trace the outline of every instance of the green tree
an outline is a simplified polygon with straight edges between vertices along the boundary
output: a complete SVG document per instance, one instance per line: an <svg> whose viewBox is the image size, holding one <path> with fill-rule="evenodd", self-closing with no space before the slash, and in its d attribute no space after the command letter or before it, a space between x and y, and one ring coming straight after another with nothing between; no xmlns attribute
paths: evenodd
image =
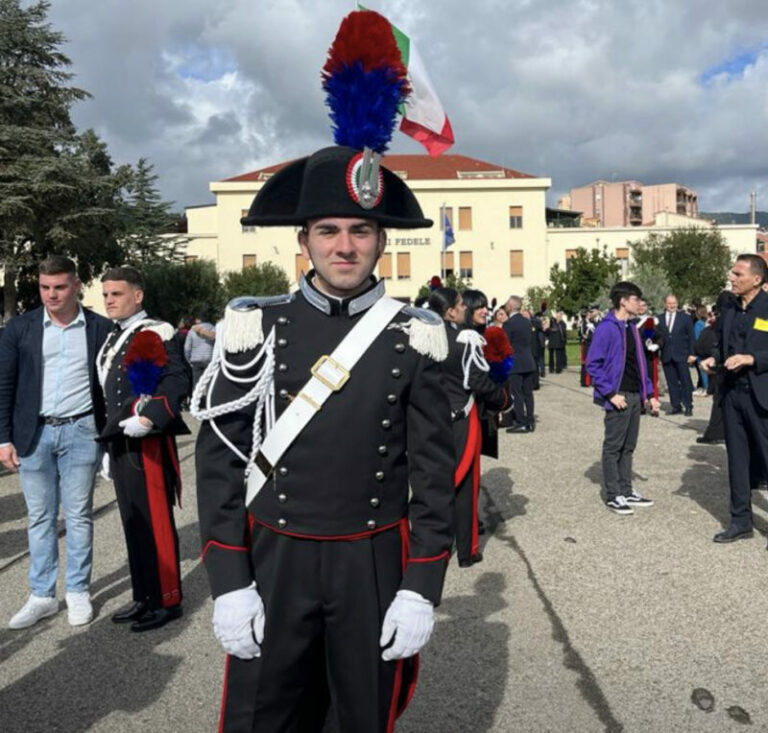
<svg viewBox="0 0 768 733"><path fill-rule="evenodd" d="M171 211L172 203L162 200L156 185L159 176L154 173L154 166L142 157L135 168L130 168L126 171L125 192L125 200L123 204L123 223L124 229L122 241L126 262L141 268L151 263L173 260L181 261L187 240L182 236L173 233L178 217Z"/></svg>
<svg viewBox="0 0 768 733"><path fill-rule="evenodd" d="M222 316L226 298L214 262L207 260L198 260L186 263L164 262L155 262L148 265L142 271L146 287L144 304L148 313L175 326L184 318L195 317L215 322Z"/></svg>
<svg viewBox="0 0 768 733"><path fill-rule="evenodd" d="M670 291L675 293L681 303L696 305L705 300L714 300L725 286L728 272L732 262L731 253L718 228L687 227L675 230L666 235L651 234L646 239L631 243L634 268L649 267L661 268L665 274Z"/></svg>
<svg viewBox="0 0 768 733"><path fill-rule="evenodd" d="M528 307L535 313L539 311L545 302L548 306L551 301L551 288L547 286L531 286L526 291L524 300L527 307Z"/></svg>
<svg viewBox="0 0 768 733"><path fill-rule="evenodd" d="M246 268L239 272L228 272L224 278L224 291L227 300L237 297L249 295L254 296L266 296L277 295L289 292L290 284L288 277L284 270L279 266L269 262Z"/></svg>
<svg viewBox="0 0 768 733"><path fill-rule="evenodd" d="M462 293L467 289L472 289L472 284L471 279L464 279L460 276L452 272L443 279L443 287L455 289L457 292ZM425 284L420 287L416 298L417 300L423 297L428 297L431 292L431 287L427 284Z"/></svg>
<svg viewBox="0 0 768 733"><path fill-rule="evenodd" d="M78 138L70 118L70 108L77 101L88 97L87 92L69 85L72 75L67 69L71 62L59 49L64 40L62 34L52 30L46 19L50 3L42 1L22 9L19 0L0 0L0 265L3 269L4 317L15 315L17 308L17 280L23 268L31 268L40 258L53 251L70 253L73 246L99 214L83 194L100 188L97 171L86 153L94 139Z"/></svg>
<svg viewBox="0 0 768 733"><path fill-rule="evenodd" d="M663 310L665 297L671 290L664 267L659 264L648 262L640 263L634 262L628 277L633 282L642 290L644 297L651 311L656 312Z"/></svg>
<svg viewBox="0 0 768 733"><path fill-rule="evenodd" d="M562 310L570 316L574 315L583 307L597 300L606 293L619 277L619 265L614 257L596 248L588 251L584 248L578 248L574 256L569 259L567 269L562 270L557 263L550 269L550 282L551 286L550 305L558 310Z"/></svg>

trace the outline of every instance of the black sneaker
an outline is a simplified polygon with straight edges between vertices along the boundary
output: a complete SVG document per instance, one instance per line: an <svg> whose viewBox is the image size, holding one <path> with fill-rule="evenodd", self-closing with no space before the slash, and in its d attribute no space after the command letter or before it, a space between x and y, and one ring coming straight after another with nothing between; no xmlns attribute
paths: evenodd
<svg viewBox="0 0 768 733"><path fill-rule="evenodd" d="M634 513L633 507L629 505L626 497L619 495L613 499L606 501L606 506L615 513L625 515L630 515Z"/></svg>
<svg viewBox="0 0 768 733"><path fill-rule="evenodd" d="M633 491L630 495L624 497L627 503L631 506L649 507L654 505L654 500L641 496L637 492Z"/></svg>

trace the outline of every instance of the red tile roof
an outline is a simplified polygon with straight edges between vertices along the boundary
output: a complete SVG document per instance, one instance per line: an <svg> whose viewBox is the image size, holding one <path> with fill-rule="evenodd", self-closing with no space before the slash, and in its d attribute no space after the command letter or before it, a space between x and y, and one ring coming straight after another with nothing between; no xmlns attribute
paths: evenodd
<svg viewBox="0 0 768 733"><path fill-rule="evenodd" d="M535 176L489 163L462 155L442 155L436 158L425 155L395 155L384 156L383 164L392 171L400 173L408 180L453 180L476 177L483 178L534 178ZM225 179L224 182L258 182L281 169L292 161L286 161L275 165Z"/></svg>

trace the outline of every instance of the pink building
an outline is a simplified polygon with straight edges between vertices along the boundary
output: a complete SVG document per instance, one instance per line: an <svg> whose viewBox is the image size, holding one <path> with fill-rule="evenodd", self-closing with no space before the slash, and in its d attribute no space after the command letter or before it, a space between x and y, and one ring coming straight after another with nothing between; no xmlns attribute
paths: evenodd
<svg viewBox="0 0 768 733"><path fill-rule="evenodd" d="M590 185L570 189L570 210L583 212L582 222L584 226L618 227L637 226L653 223L655 215L660 212L669 212L692 217L698 216L698 205L696 192L678 184L661 184L648 186L634 180L617 182L599 180Z"/></svg>

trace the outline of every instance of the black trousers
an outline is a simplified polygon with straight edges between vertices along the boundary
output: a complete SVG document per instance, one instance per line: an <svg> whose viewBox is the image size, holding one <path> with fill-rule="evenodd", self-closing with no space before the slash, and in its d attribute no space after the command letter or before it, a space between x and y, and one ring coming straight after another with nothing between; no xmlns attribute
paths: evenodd
<svg viewBox="0 0 768 733"><path fill-rule="evenodd" d="M722 407L729 473L731 525L743 529L752 528L751 484L754 477L749 473L765 475L765 468L768 464L768 412L759 405L748 387L742 387L738 385L723 386Z"/></svg>
<svg viewBox="0 0 768 733"><path fill-rule="evenodd" d="M607 502L619 495L627 496L632 493L632 468L633 454L638 440L641 412L641 399L638 393L622 393L627 401L627 409L606 411L604 419L604 440L602 448L602 468Z"/></svg>
<svg viewBox="0 0 768 733"><path fill-rule="evenodd" d="M534 427L534 397L533 393L534 377L534 371L522 373L514 373L510 375L510 389L514 402L514 406L513 411L516 422L521 425Z"/></svg>
<svg viewBox="0 0 768 733"><path fill-rule="evenodd" d="M467 418L454 422L454 437L458 462L454 479L456 491L455 506L455 531L457 556L459 560L468 560L479 551L478 498L479 490L482 437L480 421L476 404Z"/></svg>
<svg viewBox="0 0 768 733"><path fill-rule="evenodd" d="M404 709L415 684L418 658L386 662L381 659L380 634L384 616L401 583L404 545L407 545L407 524L353 541L299 539L254 524L251 555L257 587L265 606L265 628L260 657L247 661L228 655L219 730L229 733L321 733L331 702L336 724L341 733L385 733L393 730L396 718Z"/></svg>
<svg viewBox="0 0 768 733"><path fill-rule="evenodd" d="M692 408L692 403L693 385L690 373L690 368L686 362L674 361L662 364L668 387L671 405L673 409L677 409L683 406L688 409Z"/></svg>
<svg viewBox="0 0 768 733"><path fill-rule="evenodd" d="M549 348L549 368L550 372L561 373L566 366L566 355L565 348Z"/></svg>
<svg viewBox="0 0 768 733"><path fill-rule="evenodd" d="M163 434L140 439L119 438L109 443L110 465L125 537L134 601L147 601L151 609L178 605L182 600L178 538L173 513L174 494L178 480L173 439Z"/></svg>

